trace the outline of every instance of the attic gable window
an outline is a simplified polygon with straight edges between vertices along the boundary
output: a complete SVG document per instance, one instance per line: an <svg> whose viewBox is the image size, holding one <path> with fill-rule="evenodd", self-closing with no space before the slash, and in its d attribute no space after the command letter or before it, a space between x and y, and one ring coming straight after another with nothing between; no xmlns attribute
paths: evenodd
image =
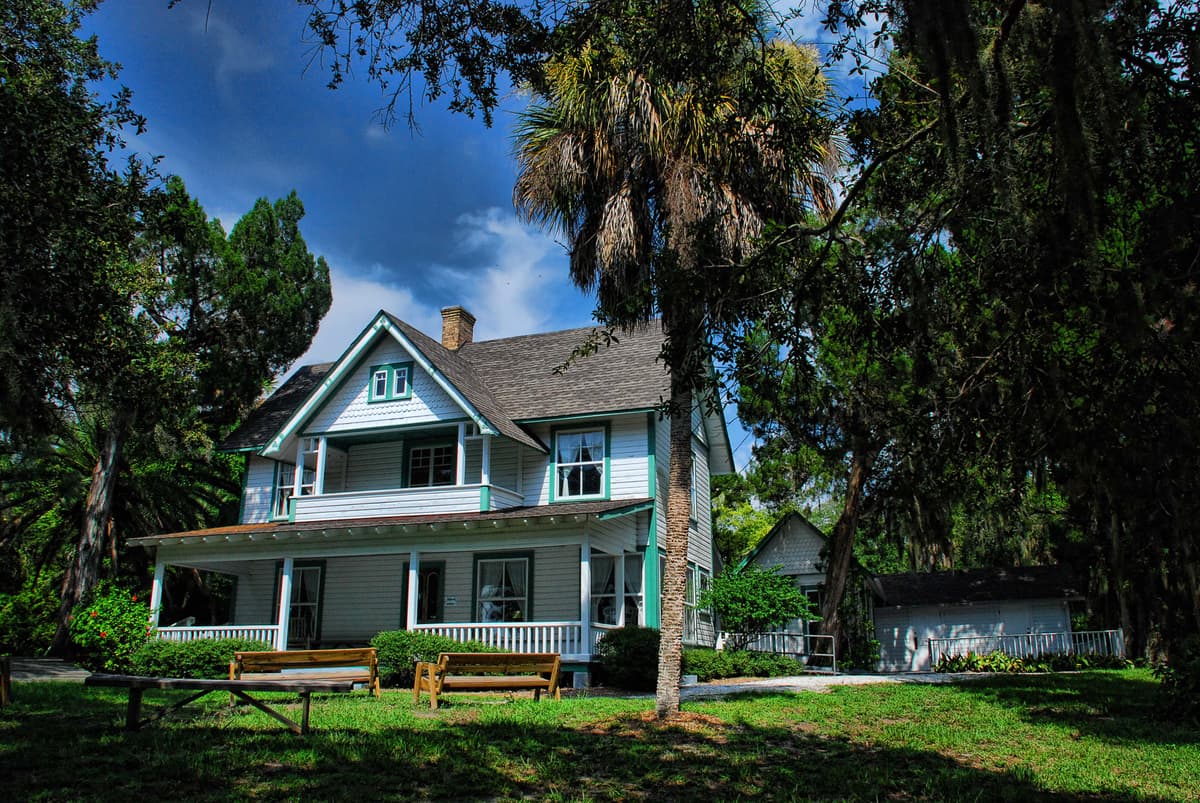
<svg viewBox="0 0 1200 803"><path fill-rule="evenodd" d="M409 399L412 395L411 384L412 362L371 366L369 374L368 401L373 402L389 401Z"/></svg>
<svg viewBox="0 0 1200 803"><path fill-rule="evenodd" d="M555 460L553 501L595 498L605 498L608 494L608 434L606 426L591 429L555 431Z"/></svg>

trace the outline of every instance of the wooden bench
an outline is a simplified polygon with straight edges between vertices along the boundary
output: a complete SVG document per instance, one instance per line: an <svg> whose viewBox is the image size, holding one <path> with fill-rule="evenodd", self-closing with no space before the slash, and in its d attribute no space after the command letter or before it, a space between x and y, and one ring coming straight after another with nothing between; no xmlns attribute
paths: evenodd
<svg viewBox="0 0 1200 803"><path fill-rule="evenodd" d="M236 652L229 666L229 679L279 680L305 679L318 680L347 680L357 683L364 683L377 698L381 696L377 650L371 647L339 649L281 651L258 651ZM302 672L289 672L285 674L283 670L307 670Z"/></svg>
<svg viewBox="0 0 1200 803"><path fill-rule="evenodd" d="M85 679L85 685L127 688L129 693L126 720L126 730L137 730L143 725L156 720L212 692L229 692L238 699L264 712L298 734L309 733L310 696L312 692L339 693L352 691L355 683L351 680L309 679L301 677L294 679L238 680L176 678L161 678L105 674L92 674ZM183 690L196 692L183 700L166 707L155 716L144 720L140 717L143 692L148 689ZM300 695L303 705L301 722L297 723L264 702L249 695L250 691L292 692Z"/></svg>
<svg viewBox="0 0 1200 803"><path fill-rule="evenodd" d="M543 691L560 700L559 684L560 656L556 653L441 653L437 662L416 662L413 701L418 703L422 690L429 693L431 710L438 708L438 694L453 691L511 691L532 690L537 701Z"/></svg>

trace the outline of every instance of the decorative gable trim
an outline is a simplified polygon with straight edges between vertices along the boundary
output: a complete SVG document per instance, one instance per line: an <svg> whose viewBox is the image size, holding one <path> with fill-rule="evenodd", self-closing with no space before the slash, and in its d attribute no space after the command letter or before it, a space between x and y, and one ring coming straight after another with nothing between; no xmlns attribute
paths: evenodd
<svg viewBox="0 0 1200 803"><path fill-rule="evenodd" d="M277 454L286 440L300 430L304 424L354 371L381 335L389 334L407 350L413 359L478 427L481 434L496 435L501 434L432 363L390 319L386 312L380 311L328 373L319 386L292 415L262 451L263 455Z"/></svg>

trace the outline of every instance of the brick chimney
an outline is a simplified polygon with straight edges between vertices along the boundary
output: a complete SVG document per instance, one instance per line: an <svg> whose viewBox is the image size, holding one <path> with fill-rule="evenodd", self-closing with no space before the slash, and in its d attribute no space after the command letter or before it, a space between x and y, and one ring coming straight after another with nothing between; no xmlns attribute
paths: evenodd
<svg viewBox="0 0 1200 803"><path fill-rule="evenodd" d="M441 309L443 324L441 342L444 347L450 350L457 351L462 346L472 342L474 325L476 321L475 317L462 306L452 306Z"/></svg>

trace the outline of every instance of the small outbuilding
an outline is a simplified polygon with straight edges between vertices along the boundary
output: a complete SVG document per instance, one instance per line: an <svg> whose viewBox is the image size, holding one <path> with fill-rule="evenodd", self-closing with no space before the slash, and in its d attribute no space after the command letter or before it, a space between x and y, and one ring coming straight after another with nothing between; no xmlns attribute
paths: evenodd
<svg viewBox="0 0 1200 803"><path fill-rule="evenodd" d="M931 639L977 639L1005 635L1058 633L1069 634L1071 630L1069 603L1084 597L1071 574L1061 567L1046 566L1010 569L988 569L927 573L907 573L876 576L871 582L875 598L874 613L875 635L880 644L880 671L890 672L931 671Z"/></svg>

